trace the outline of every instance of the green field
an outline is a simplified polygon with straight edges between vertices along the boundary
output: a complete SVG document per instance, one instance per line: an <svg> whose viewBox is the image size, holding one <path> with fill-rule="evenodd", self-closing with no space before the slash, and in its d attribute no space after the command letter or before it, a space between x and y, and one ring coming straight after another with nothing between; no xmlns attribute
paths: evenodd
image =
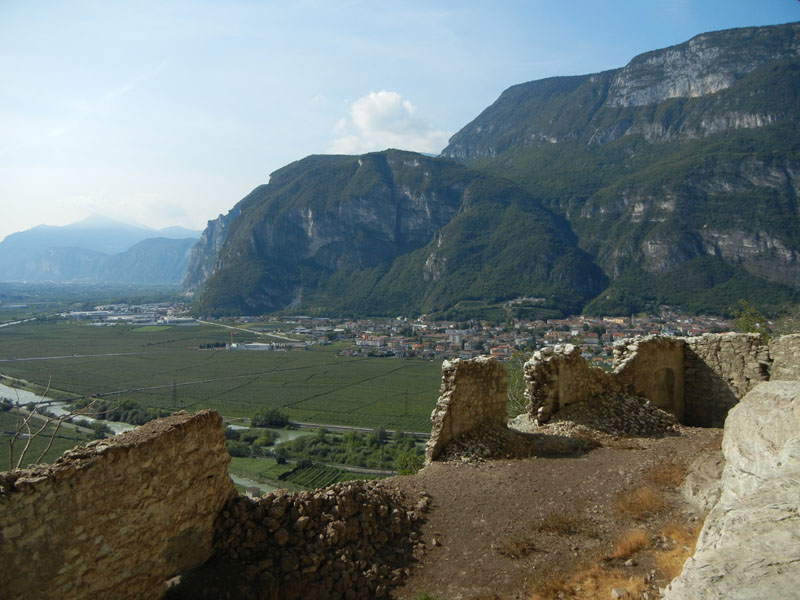
<svg viewBox="0 0 800 600"><path fill-rule="evenodd" d="M0 329L0 373L46 386L70 396L102 395L107 398L130 399L145 405L173 410L212 408L227 417L248 417L261 408L280 408L294 421L423 432L430 430L430 413L437 399L441 364L422 360L337 357L335 345L304 351L279 352L200 350L200 345L231 340L230 330L210 325L137 328L128 326L94 327L83 324L59 322L33 322ZM255 333L239 332L236 342L259 339Z"/></svg>

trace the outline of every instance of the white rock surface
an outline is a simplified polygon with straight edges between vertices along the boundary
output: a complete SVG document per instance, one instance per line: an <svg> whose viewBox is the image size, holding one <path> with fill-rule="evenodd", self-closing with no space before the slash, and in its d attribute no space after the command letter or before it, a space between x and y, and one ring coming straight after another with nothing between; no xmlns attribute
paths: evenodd
<svg viewBox="0 0 800 600"><path fill-rule="evenodd" d="M664 598L670 600L721 599L732 600L786 598L800 598L800 381L773 381L758 385L730 412L725 427L723 450L727 462L723 473L721 498L707 518L699 538L695 554L687 561L681 574L665 591Z"/></svg>

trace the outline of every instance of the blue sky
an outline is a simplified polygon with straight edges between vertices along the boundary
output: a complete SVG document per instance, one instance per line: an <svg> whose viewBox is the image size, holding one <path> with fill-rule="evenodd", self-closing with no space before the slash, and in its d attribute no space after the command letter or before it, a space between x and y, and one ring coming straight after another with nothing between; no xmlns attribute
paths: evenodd
<svg viewBox="0 0 800 600"><path fill-rule="evenodd" d="M800 20L798 0L644 0L502 1L365 1L311 0L288 2L229 1L155 2L0 0L0 237L40 224L63 225L96 213L157 227L177 224L200 229L285 164L314 153L358 153L392 147L437 153L446 145L447 138L471 120L510 85L556 75L582 74L620 67L641 52L676 44L705 31Z"/></svg>

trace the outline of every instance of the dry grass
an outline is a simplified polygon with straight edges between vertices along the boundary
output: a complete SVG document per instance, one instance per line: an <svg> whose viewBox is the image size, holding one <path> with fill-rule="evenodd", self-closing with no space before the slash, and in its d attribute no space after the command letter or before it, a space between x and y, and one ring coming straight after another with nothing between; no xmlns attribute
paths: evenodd
<svg viewBox="0 0 800 600"><path fill-rule="evenodd" d="M662 528L661 535L668 540L673 547L656 553L656 563L659 570L670 580L679 575L687 558L693 553L702 525L698 524L688 529L676 523L669 523Z"/></svg>
<svg viewBox="0 0 800 600"><path fill-rule="evenodd" d="M675 463L662 463L652 468L647 474L647 479L653 484L664 488L671 487L676 488L684 482L686 475L686 468L682 465Z"/></svg>
<svg viewBox="0 0 800 600"><path fill-rule="evenodd" d="M620 559L627 559L635 553L643 548L647 547L649 543L649 539L645 530L641 528L629 531L622 536L617 542L614 550L611 555L611 558Z"/></svg>
<svg viewBox="0 0 800 600"><path fill-rule="evenodd" d="M594 566L584 569L569 577L562 575L551 578L534 588L530 600L550 600L554 598L561 598L578 600L582 599L611 598L611 591L615 588L625 589L630 597L637 598L646 590L646 584L643 578L639 576L632 577L617 569L605 569L599 565Z"/></svg>
<svg viewBox="0 0 800 600"><path fill-rule="evenodd" d="M617 511L635 520L641 521L651 516L664 511L668 506L666 502L659 494L649 487L640 487L630 492L624 492L617 500L614 507Z"/></svg>

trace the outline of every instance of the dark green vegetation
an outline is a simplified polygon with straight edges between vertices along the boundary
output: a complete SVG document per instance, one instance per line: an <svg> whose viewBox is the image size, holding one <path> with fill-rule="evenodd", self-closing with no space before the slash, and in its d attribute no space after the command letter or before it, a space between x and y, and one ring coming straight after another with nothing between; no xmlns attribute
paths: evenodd
<svg viewBox="0 0 800 600"><path fill-rule="evenodd" d="M245 430L234 430L227 428L228 449L234 457L230 469L236 474L279 487L287 482L296 487L303 488L322 487L338 481L353 479L373 478L394 471L404 474L412 474L421 468L424 462L424 444L402 432L396 432L390 436L381 427L369 433L351 431L344 433L335 433L322 428L290 440L277 440L285 432L256 428Z"/></svg>
<svg viewBox="0 0 800 600"><path fill-rule="evenodd" d="M578 312L626 314L666 303L690 313L727 313L740 296L771 315L800 300L800 209L797 191L800 187L800 64L797 53L800 23L779 26L731 30L702 35L682 45L637 56L624 68L591 75L553 78L514 86L453 137L439 160L396 150L359 156L312 156L282 168L207 230L207 247L198 249L187 280L197 290L219 257L221 267L207 280L197 307L204 314L257 313L288 309L314 314L373 315L426 313L453 319L504 317L503 301L522 296L539 298L536 304L513 311L518 317L545 318Z"/></svg>
<svg viewBox="0 0 800 600"><path fill-rule="evenodd" d="M117 404L130 400L146 408L171 410L212 408L227 417L250 417L259 409L279 408L293 421L419 431L429 431L429 416L438 395L440 364L428 361L399 359L344 358L336 355L336 346L314 347L309 351L271 352L215 350L199 350L200 345L230 340L230 332L215 326L176 326L156 331L142 331L129 326L93 327L80 324L32 322L0 330L0 373L27 380L44 388L51 381L50 395L64 397L96 396ZM241 332L236 341L258 336Z"/></svg>
<svg viewBox="0 0 800 600"><path fill-rule="evenodd" d="M455 162L399 151L387 151L355 157L343 156L312 156L272 173L270 184L258 188L236 206L238 215L231 223L216 271L205 284L196 309L200 314L255 314L279 310L298 303L297 310L313 314L384 315L442 312L468 300L496 302L520 296L541 296L549 299L547 306L562 315L575 310L605 286L605 276L576 245L576 240L564 218L552 213L521 188L507 181L475 172Z"/></svg>
<svg viewBox="0 0 800 600"><path fill-rule="evenodd" d="M800 35L798 23L783 26L725 31L705 35L668 51L657 51L635 58L626 68L593 75L547 79L514 86L455 136L443 153L478 169L514 180L570 222L580 244L611 277L611 285L585 308L591 314L624 314L666 303L687 311L729 314L736 298L744 298L771 314L799 301L800 273L794 256L800 248L800 221L797 196L800 149L798 122L800 66L795 48ZM667 90L688 80L694 81L695 91L671 98ZM728 83L721 89L712 83L698 96L698 88L724 78Z"/></svg>

